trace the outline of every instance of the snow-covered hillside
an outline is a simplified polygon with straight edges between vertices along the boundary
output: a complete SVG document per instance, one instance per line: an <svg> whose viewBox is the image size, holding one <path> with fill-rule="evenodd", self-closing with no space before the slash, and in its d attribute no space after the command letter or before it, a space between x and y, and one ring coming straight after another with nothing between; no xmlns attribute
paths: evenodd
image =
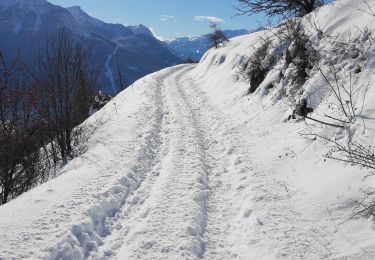
<svg viewBox="0 0 375 260"><path fill-rule="evenodd" d="M280 54L257 89L248 96L249 84L239 74L246 57L251 57L269 35L277 43L274 32L264 31L235 38L225 47L208 51L198 65L180 65L146 76L124 91L89 119L87 123L98 128L90 139L85 153L71 161L62 169L58 177L28 192L0 207L0 258L14 259L375 259L375 232L373 210L366 215L357 214L368 200L373 201L374 180L367 169L324 158L331 143L319 138L308 138L303 135L307 130L343 143L350 138L371 146L375 130L375 75L375 48L369 33L374 30L375 18L361 10L368 10L366 3L341 0L322 7L301 21L309 34L309 40L321 54L318 66L325 71L334 65L337 70L337 81L358 86L370 83L362 110L357 110L357 119L343 129L326 126L310 120L300 122L286 120L292 111L286 95L292 91L293 83L289 77L295 68L285 60L286 51L294 52L291 46L275 46ZM324 114L329 113L338 116L338 111L332 109L335 100L327 82L317 68L308 68L306 81L300 86L314 110L312 117L331 122ZM318 26L326 35L312 28ZM370 0L368 5L375 6L375 0ZM341 45L350 35L352 40ZM336 80L330 73L327 80ZM268 61L261 66L271 66Z"/></svg>
<svg viewBox="0 0 375 260"><path fill-rule="evenodd" d="M190 58L194 61L198 62L210 47L210 44L208 40L206 35L198 37L180 37L172 40L168 40L163 43L175 54L175 55L184 60ZM245 29L240 29L238 30L224 30L226 37L230 39L231 38L247 34L250 32Z"/></svg>
<svg viewBox="0 0 375 260"><path fill-rule="evenodd" d="M119 86L112 81L114 77L117 82L118 75L113 75L113 71L117 71L117 58L126 85L130 85L138 79L148 74L182 62L178 57L174 55L157 39L153 35L147 27L142 25L132 26L125 26L121 24L115 24L107 23L90 16L77 6L65 8L52 4L45 0L0 0L0 51L10 59L20 53L27 65L32 66L35 62L35 52L44 47L46 34L53 36L63 29L74 40L79 40L83 35L86 42L90 43L93 49L92 57L98 65L100 72L98 81L101 88L105 93L117 94Z"/></svg>

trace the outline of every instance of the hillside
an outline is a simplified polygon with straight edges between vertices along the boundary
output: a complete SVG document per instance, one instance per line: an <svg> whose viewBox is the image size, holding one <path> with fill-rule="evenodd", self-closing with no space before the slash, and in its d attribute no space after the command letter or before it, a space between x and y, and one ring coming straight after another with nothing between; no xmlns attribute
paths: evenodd
<svg viewBox="0 0 375 260"><path fill-rule="evenodd" d="M360 3L349 0L339 0L320 8L302 19L290 37L285 29L287 22L276 28L234 38L224 47L209 50L202 58L199 64L174 66L146 76L118 95L101 110L88 119L86 124L96 129L81 155L68 162L54 179L29 191L0 207L0 258L34 259L375 259L374 198L374 172L355 163L356 150L350 155L353 162L348 163L328 158L345 159L347 155L336 151L337 146L360 144L368 151L369 161L373 161L375 122L375 44L372 36L375 29L375 18L371 13L375 0ZM303 98L313 110L306 118L287 119ZM341 108L335 90L343 104Z"/></svg>
<svg viewBox="0 0 375 260"><path fill-rule="evenodd" d="M130 85L136 80L148 74L173 65L181 63L180 59L174 55L158 40L152 34L148 28L142 25L127 27L121 24L114 24L106 23L88 15L79 7L64 8L50 3L45 0L1 0L0 5L0 51L10 58L21 52L26 63L31 67L35 62L36 52L44 47L46 35L53 36L63 29L68 33L71 38L77 41L83 37L93 49L92 59L100 66L99 84L104 92L115 94L120 90L117 81L118 75L113 71L117 71L117 57L126 85Z"/></svg>
<svg viewBox="0 0 375 260"><path fill-rule="evenodd" d="M181 37L171 40L164 41L164 43L175 55L184 60L190 58L194 61L198 62L210 47L210 44L207 39L207 35L204 35L200 37ZM240 29L238 30L224 30L226 37L230 39L231 38L247 34L250 32L244 29Z"/></svg>

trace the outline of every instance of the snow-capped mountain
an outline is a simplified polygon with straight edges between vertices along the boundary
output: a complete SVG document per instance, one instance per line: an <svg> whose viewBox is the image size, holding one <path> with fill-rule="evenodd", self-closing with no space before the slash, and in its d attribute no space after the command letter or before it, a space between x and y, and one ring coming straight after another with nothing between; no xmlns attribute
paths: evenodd
<svg viewBox="0 0 375 260"><path fill-rule="evenodd" d="M0 50L11 57L19 51L31 65L33 53L44 44L46 34L53 35L63 28L71 35L74 40L82 36L93 43L94 53L93 59L102 67L99 82L105 92L114 94L118 92L116 81L117 76L112 74L115 66L113 57L117 57L123 72L126 83L130 84L144 75L181 62L181 60L170 52L160 41L156 39L148 28L142 25L132 26L127 27L123 25L106 23L90 16L79 7L75 6L66 9L43 0L0 0Z"/></svg>
<svg viewBox="0 0 375 260"><path fill-rule="evenodd" d="M100 20L90 16L86 13L78 6L73 6L66 9L76 20L80 26L81 31L86 33L90 33L90 35L94 37L96 35L115 41L122 38L134 35L133 30L124 26L120 24L112 24L106 23Z"/></svg>
<svg viewBox="0 0 375 260"><path fill-rule="evenodd" d="M135 34L142 34L150 36L154 36L150 29L147 27L141 24L133 26L127 26L127 28L128 28Z"/></svg>
<svg viewBox="0 0 375 260"><path fill-rule="evenodd" d="M190 58L198 62L202 57L205 53L211 46L210 46L206 35L199 37L180 37L173 40L168 40L164 42L167 47L176 55L182 59ZM231 38L247 34L250 32L244 29L240 29L238 30L225 30L226 37Z"/></svg>

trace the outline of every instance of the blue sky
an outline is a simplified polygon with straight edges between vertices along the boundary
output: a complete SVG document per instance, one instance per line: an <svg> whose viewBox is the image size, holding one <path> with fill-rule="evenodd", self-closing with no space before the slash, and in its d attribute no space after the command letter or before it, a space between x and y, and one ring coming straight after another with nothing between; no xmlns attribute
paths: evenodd
<svg viewBox="0 0 375 260"><path fill-rule="evenodd" d="M246 16L238 17L233 17L236 12L234 7L236 4L236 0L48 0L52 3L66 7L76 5L81 6L84 11L95 17L107 22L120 23L127 25L133 25L141 23L152 28L155 34L164 39L170 39L182 36L198 36L207 33L209 30L210 20L220 22L223 29L238 29L242 28L249 29L264 25L267 21L265 17L261 15L250 17Z"/></svg>

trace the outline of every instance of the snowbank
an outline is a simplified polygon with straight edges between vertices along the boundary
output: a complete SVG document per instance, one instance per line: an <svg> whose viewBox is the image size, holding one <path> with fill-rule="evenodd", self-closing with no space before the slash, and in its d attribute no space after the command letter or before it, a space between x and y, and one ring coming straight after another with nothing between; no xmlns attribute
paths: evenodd
<svg viewBox="0 0 375 260"><path fill-rule="evenodd" d="M263 203L257 214L270 221L269 226L262 220L260 224L256 217L241 229L245 233L238 235L243 239L255 240L256 250L242 252L242 256L257 259L282 258L323 258L374 259L374 224L372 218L352 218L359 206L355 201L361 201L374 188L374 177L366 178L372 171L334 161L327 160L323 157L329 150L330 142L305 138L301 134L308 129L325 136L334 136L335 140L346 140L350 138L360 140L363 144L373 146L375 109L374 66L374 43L362 34L366 30L373 31L375 18L365 12L375 5L375 1L359 1L341 0L322 7L302 20L312 42L316 43L316 48L324 53L322 69L329 70L329 63L340 68L339 76L347 82L351 73L354 86L370 85L364 104L364 109L355 124L350 127L350 133L321 125L309 120L305 123L287 123L286 121L292 110L283 94L288 87L280 83L279 76L285 61L281 59L277 61L255 93L246 95L250 85L241 77L240 69L245 57L251 56L267 37L274 37L270 31L259 32L232 39L228 46L208 51L191 74L196 83L201 86L209 98L223 113L239 120L247 130L254 148L249 154L268 168L276 182L280 182L291 197L283 201L277 199L268 205ZM327 83L319 72L312 69L302 88L311 95L315 117L322 119L334 101ZM273 220L270 212L273 206L281 211L288 208L297 216L302 216L304 220L294 222L293 218L277 221L278 215ZM302 237L291 237L287 232L281 233L289 224L304 233ZM364 58L352 58L346 56L353 47L363 50ZM336 42L349 41L346 50L338 49ZM314 25L330 36L320 38ZM297 252L304 252L301 246L311 253L298 255ZM244 206L255 202L243 200ZM271 82L275 86L271 89L266 88ZM362 68L359 73L354 72L358 67ZM278 206L289 203L284 209ZM303 225L311 225L306 231Z"/></svg>

